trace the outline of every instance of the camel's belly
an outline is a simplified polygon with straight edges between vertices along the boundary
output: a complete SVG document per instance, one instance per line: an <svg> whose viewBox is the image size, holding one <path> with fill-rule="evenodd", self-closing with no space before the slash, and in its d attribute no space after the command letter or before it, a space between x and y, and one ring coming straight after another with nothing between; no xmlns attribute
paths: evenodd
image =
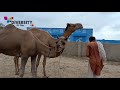
<svg viewBox="0 0 120 90"><path fill-rule="evenodd" d="M2 53L6 55L13 56L20 56L20 51L14 50L0 50L0 53Z"/></svg>

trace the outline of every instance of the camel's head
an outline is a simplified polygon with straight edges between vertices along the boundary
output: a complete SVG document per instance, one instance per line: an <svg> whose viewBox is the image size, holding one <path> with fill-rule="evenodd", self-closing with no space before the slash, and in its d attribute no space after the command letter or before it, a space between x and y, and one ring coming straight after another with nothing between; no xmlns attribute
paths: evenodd
<svg viewBox="0 0 120 90"><path fill-rule="evenodd" d="M67 23L67 26L65 30L66 31L70 29L73 33L76 29L82 29L83 27L84 26L80 23L73 24L71 23Z"/></svg>
<svg viewBox="0 0 120 90"><path fill-rule="evenodd" d="M64 32L63 37L66 38L66 41L72 33L78 29L82 29L83 27L83 25L79 23L73 24L67 23L67 26Z"/></svg>
<svg viewBox="0 0 120 90"><path fill-rule="evenodd" d="M58 53L62 53L64 49L66 44L66 40L63 38L61 36L58 40L57 45L57 53L60 52Z"/></svg>
<svg viewBox="0 0 120 90"><path fill-rule="evenodd" d="M50 47L50 51L49 56L51 58L58 57L61 53L62 55L62 53L65 48L66 40L64 40L64 39L60 37L60 39L59 37L56 41L56 43L55 47Z"/></svg>
<svg viewBox="0 0 120 90"><path fill-rule="evenodd" d="M49 58L53 58L56 57L56 51L55 47L50 47L49 50L48 56Z"/></svg>

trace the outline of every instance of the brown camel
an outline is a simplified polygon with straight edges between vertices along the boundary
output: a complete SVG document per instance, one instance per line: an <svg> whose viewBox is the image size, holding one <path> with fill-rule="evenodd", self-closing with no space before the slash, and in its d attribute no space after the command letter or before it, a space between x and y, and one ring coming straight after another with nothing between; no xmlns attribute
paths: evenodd
<svg viewBox="0 0 120 90"><path fill-rule="evenodd" d="M61 49L59 48L59 50L61 51L57 52L56 57L60 56L62 53L65 47L65 43L64 40L66 40L67 42L67 40L72 33L76 30L78 29L82 29L83 28L82 24L79 23L73 24L68 23L63 35L60 37L59 38L59 39L56 39L50 36L46 31L40 30L34 28L30 30L28 30L35 34L37 38L41 40L44 44L51 47L55 47L56 45L56 41L59 46L57 47L62 47ZM15 67L15 74L18 74L19 72L19 68L18 61L19 57L14 57ZM42 77L47 77L46 74L45 70L46 62L46 56L44 56L43 61L43 74L44 76ZM36 66L36 70L38 68L40 60L42 54L39 54L37 59ZM59 42L57 41L59 40Z"/></svg>
<svg viewBox="0 0 120 90"><path fill-rule="evenodd" d="M49 57L52 58L56 57L56 55L57 49L56 51L57 46L53 47L50 47L41 42L31 31L23 30L16 28L14 25L10 24L6 26L1 30L0 31L0 53L2 53L6 55L18 57L21 57L21 62L20 73L20 77L23 77L25 68L25 66L29 57L31 57L31 70L33 78L35 75L35 77L37 76L36 67L35 60L36 62L36 56L40 54L41 56L41 54L45 56L45 57ZM58 51L60 51L59 48Z"/></svg>

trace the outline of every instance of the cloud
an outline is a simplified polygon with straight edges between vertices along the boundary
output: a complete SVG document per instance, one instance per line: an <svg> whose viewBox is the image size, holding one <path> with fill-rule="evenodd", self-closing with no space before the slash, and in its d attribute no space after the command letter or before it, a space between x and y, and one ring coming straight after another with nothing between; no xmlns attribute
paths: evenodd
<svg viewBox="0 0 120 90"><path fill-rule="evenodd" d="M3 20L3 18L6 14L9 17L13 16L17 20L26 20L33 21L33 22L36 26L37 27L47 27L54 28L58 27L65 28L67 23L82 23L85 29L86 28L93 28L93 32L94 36L98 37L96 38L107 39L115 39L120 40L120 32L119 34L120 30L119 28L120 22L120 12L0 12L0 22L3 22L3 24L7 23ZM24 26L26 27L19 27L17 28L25 29L29 26Z"/></svg>
<svg viewBox="0 0 120 90"><path fill-rule="evenodd" d="M101 31L95 32L94 36L95 35L97 39L101 39L114 40L120 40L120 23L116 24L113 24L105 26L104 27L99 30Z"/></svg>

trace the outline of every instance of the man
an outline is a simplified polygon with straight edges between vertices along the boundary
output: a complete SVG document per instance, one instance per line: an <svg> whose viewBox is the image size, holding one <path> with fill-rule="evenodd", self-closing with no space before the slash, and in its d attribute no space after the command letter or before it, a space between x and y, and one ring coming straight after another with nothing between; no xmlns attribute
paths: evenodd
<svg viewBox="0 0 120 90"><path fill-rule="evenodd" d="M88 58L89 56L88 70L88 74L89 78L99 78L101 74L101 72L103 68L104 64L103 66L103 61L106 61L106 56L104 48L102 44L102 43L96 41L95 37L92 37L92 35L89 39L90 42L87 44L86 55Z"/></svg>

